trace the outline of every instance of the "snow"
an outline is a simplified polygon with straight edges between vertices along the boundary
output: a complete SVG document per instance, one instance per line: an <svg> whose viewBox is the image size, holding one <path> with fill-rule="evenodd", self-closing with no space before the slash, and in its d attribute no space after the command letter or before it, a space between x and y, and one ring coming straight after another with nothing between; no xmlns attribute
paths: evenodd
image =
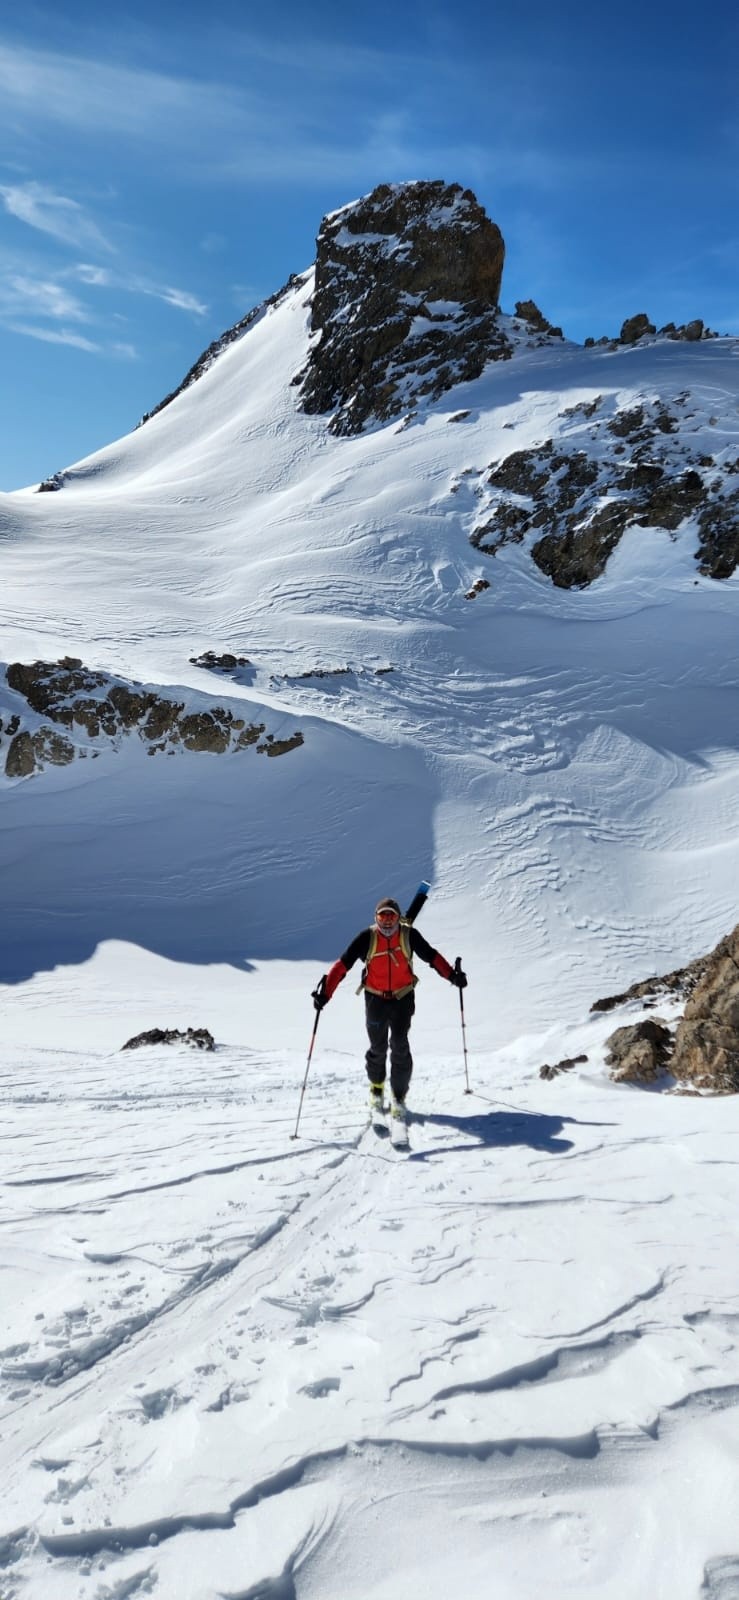
<svg viewBox="0 0 739 1600"><path fill-rule="evenodd" d="M736 1498L739 1312L735 1281L738 1103L614 1086L603 1067L605 1037L640 1010L589 1018L593 999L701 953L734 924L738 812L736 578L718 584L697 574L695 527L628 532L602 578L584 593L556 592L519 546L490 561L468 543L490 467L505 455L582 426L567 410L600 394L609 408L689 391L696 435L718 460L736 455L736 343L660 344L621 351L527 348L417 414L346 441L297 411L291 379L305 361L308 316L302 283L146 426L75 467L59 494L0 496L5 659L79 655L90 666L305 733L304 747L274 762L250 754L149 756L136 739L19 783L0 779L2 1180L0 1347L0 1591L4 1599L395 1600L397 1596L612 1597L729 1600L739 1592ZM464 959L471 1095L465 1095L458 996L424 967L417 998L408 1154L366 1129L361 1005L352 972L320 1019L298 1139L293 1134L313 1022L310 989L387 891L409 898L421 876L434 881L421 926L433 945ZM125 1039L150 1026L210 1026L219 1048L209 1056L179 1048L120 1053ZM248 655L255 670L232 682L189 662L205 649ZM550 1083L539 1065L585 1052L588 1061ZM480 575L492 585L471 604L463 595Z"/></svg>

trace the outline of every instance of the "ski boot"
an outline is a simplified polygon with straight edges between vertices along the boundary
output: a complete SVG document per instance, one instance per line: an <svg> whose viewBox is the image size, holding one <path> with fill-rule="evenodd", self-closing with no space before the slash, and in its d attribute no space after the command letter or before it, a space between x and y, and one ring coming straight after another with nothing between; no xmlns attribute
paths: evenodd
<svg viewBox="0 0 739 1600"><path fill-rule="evenodd" d="M369 1114L371 1123L377 1130L386 1131L387 1125L385 1119L384 1092L384 1083L370 1085L369 1102Z"/></svg>

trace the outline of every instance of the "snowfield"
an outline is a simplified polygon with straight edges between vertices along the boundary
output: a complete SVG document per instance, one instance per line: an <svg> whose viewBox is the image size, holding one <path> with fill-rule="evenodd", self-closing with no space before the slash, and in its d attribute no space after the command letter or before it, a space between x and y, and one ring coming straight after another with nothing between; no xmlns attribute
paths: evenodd
<svg viewBox="0 0 739 1600"><path fill-rule="evenodd" d="M488 558L468 541L486 505L488 470L513 451L586 432L581 406L599 396L607 414L656 398L687 405L685 438L721 463L737 458L737 340L653 344L615 351L521 341L514 357L403 420L342 440L297 410L293 379L307 352L307 275L182 395L133 434L74 467L60 493L0 495L3 662L79 656L86 665L266 723L278 739L301 729L305 745L273 762L253 754L149 754L134 734L20 782L0 777L0 1073L3 1091L0 1235L0 1598L11 1600L445 1600L457 1593L473 1600L737 1600L739 1592L738 1104L611 1084L603 1064L605 1037L639 1009L590 1018L594 999L703 953L736 922L739 802L737 580L700 577L694 530L632 529L589 590L557 591L520 544ZM450 960L463 955L472 1095L465 1095L458 995L423 966L416 1011L409 1153L366 1128L362 1012L355 968L321 1018L298 1140L292 1138L313 1018L309 991L388 891L409 900L421 876L434 882L420 927ZM216 1054L170 1048L120 1054L125 1039L153 1025L211 1027ZM206 650L247 655L252 668L227 679L190 662ZM537 1077L540 1064L583 1053L588 1061L550 1082ZM24 710L20 696L1 688L0 719Z"/></svg>

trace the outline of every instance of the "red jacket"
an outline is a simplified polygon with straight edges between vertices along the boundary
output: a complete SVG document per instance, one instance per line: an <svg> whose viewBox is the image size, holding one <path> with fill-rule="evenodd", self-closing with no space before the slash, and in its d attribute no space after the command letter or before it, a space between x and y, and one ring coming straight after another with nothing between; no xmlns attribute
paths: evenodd
<svg viewBox="0 0 739 1600"><path fill-rule="evenodd" d="M414 981L412 970L402 949L399 929L388 938L373 926L362 930L328 972L326 980L326 999L330 999L350 968L360 959L366 964L375 939L376 951L370 962L371 969L362 985L368 992L382 995L390 1000L410 991ZM433 967L441 976L448 979L453 969L446 959L428 943L414 925L406 929L411 952Z"/></svg>

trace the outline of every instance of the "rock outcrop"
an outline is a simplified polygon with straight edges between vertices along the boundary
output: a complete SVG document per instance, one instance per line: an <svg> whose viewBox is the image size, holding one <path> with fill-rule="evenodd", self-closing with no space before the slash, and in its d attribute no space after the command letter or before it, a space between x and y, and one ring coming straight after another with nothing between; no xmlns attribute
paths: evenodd
<svg viewBox="0 0 739 1600"><path fill-rule="evenodd" d="M697 559L700 572L715 579L729 577L739 564L739 490L730 484L734 466L721 466L683 431L678 407L686 404L682 395L672 409L658 399L606 415L601 396L563 414L569 417L580 411L583 425L577 429L577 443L568 446L551 438L531 450L515 452L487 469L477 491L478 507L469 540L476 549L493 556L505 546L538 532L529 547L533 560L558 588L585 588L604 572L609 558L628 527L661 529L675 534L688 518L694 518L698 533Z"/></svg>
<svg viewBox="0 0 739 1600"><path fill-rule="evenodd" d="M684 1015L677 1028L672 1068L675 1077L700 1089L722 1094L739 1092L739 925L716 948L707 959L702 977L695 987L685 1007Z"/></svg>
<svg viewBox="0 0 739 1600"><path fill-rule="evenodd" d="M509 357L512 349L497 316L504 252L503 236L469 190L437 181L378 186L370 195L325 217L319 230L311 326L316 338L306 368L297 379L305 412L331 414L330 430L341 435L357 434L370 420L385 420L411 408L422 396L437 397L456 383L479 376L488 361Z"/></svg>
<svg viewBox="0 0 739 1600"><path fill-rule="evenodd" d="M617 1029L606 1042L611 1076L620 1081L653 1082L668 1069L678 1086L689 1086L697 1091L715 1094L739 1093L739 924L708 955L700 957L683 968L633 985L626 992L596 1001L591 1010L604 1012L638 1000L646 1006L662 1000L685 999L684 1011L675 1028L656 1016Z"/></svg>
<svg viewBox="0 0 739 1600"><path fill-rule="evenodd" d="M299 730L280 740L266 731L264 723L249 723L228 706L212 705L195 709L155 691L85 667L80 659L66 656L57 662L11 663L6 671L7 687L24 698L33 714L68 729L68 738L46 722L28 727L16 715L5 763L6 777L22 779L50 764L66 765L78 756L97 753L103 740L119 744L121 737L135 732L151 753L170 752L179 747L187 751L220 754L255 747L258 753L274 757L296 749L305 741Z"/></svg>
<svg viewBox="0 0 739 1600"><path fill-rule="evenodd" d="M606 1041L606 1062L610 1076L614 1081L650 1084L657 1082L667 1071L672 1049L672 1034L666 1023L661 1018L650 1018L617 1029Z"/></svg>
<svg viewBox="0 0 739 1600"><path fill-rule="evenodd" d="M562 339L563 333L561 328L550 323L533 300L515 302L515 316L535 332Z"/></svg>
<svg viewBox="0 0 739 1600"><path fill-rule="evenodd" d="M126 1051L151 1046L177 1044L182 1043L194 1048L205 1051L215 1051L215 1040L207 1028L189 1028L183 1031L176 1029L162 1029L157 1027L143 1032L129 1039L121 1048Z"/></svg>

